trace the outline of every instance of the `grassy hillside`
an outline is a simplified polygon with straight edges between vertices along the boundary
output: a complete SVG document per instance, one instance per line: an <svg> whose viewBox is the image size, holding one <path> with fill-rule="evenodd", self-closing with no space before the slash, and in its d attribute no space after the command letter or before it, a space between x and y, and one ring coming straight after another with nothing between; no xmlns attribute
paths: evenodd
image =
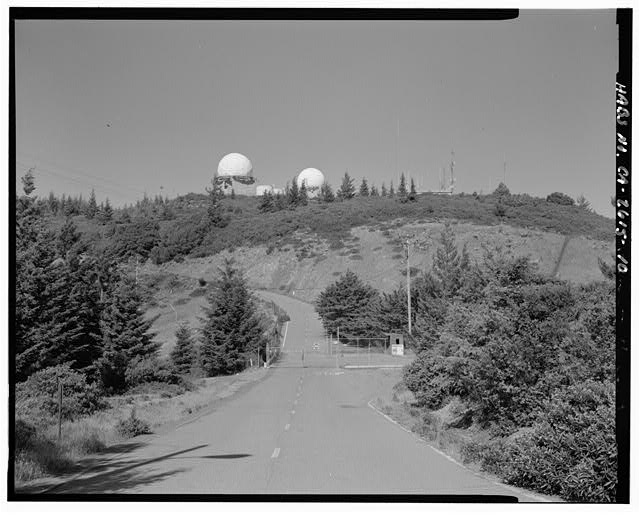
<svg viewBox="0 0 640 515"><path fill-rule="evenodd" d="M554 232L565 235L588 237L597 240L608 241L612 240L614 221L576 206L559 205L526 195L512 195L500 198L493 195L478 196L462 194L448 197L422 193L415 202L401 203L391 198L355 198L349 201L328 204L311 202L308 206L301 206L293 210L284 210L271 213L258 212L259 199L251 198L224 199L229 218L228 226L207 235L202 243L192 253L196 256L205 256L227 249L255 245L278 247L296 240L296 232L311 233L325 240L335 248L340 248L340 239L348 237L351 230L357 227L384 224L397 220L407 223L453 220L481 225L495 225L504 224L522 228ZM182 211L191 224L204 214L206 202L199 204L192 203L190 210ZM166 230L182 223L177 222L166 222ZM496 207L500 203L505 216L498 216Z"/></svg>
<svg viewBox="0 0 640 515"><path fill-rule="evenodd" d="M269 289L308 301L314 301L318 294L346 270L352 269L366 282L383 291L392 291L405 277L406 267L397 235L400 231L422 234L429 243L425 250L416 252L411 264L413 274L420 269L430 268L438 239L444 224L435 222L405 224L401 219L386 223L353 228L342 241L343 246L338 249L317 234L299 231L290 235L290 242L279 248L272 249L264 245L248 247L244 246L231 251L226 250L214 255L155 265L148 261L141 269L156 292L157 303L149 312L150 316L160 315L154 326L167 353L173 344L173 334L178 322L186 320L197 327L206 289L200 286L200 279L211 282L225 258L232 257L245 272L251 286L257 289ZM579 283L584 283L603 278L597 264L598 257L609 260L613 250L613 241L607 242L579 236L569 238L561 262L559 259L566 236L556 233L517 228L506 225L482 225L467 223L453 223L458 244L466 244L472 258L480 258L485 245L491 246L500 245L515 255L530 256L537 264L541 272L551 275L557 268L557 277Z"/></svg>

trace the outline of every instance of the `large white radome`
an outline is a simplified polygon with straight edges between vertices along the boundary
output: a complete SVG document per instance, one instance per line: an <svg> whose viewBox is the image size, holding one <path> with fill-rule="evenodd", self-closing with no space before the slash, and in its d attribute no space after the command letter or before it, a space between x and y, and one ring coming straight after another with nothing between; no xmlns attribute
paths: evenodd
<svg viewBox="0 0 640 515"><path fill-rule="evenodd" d="M313 197L317 195L321 187L325 181L325 177L321 171L315 168L307 168L302 170L298 176L296 181L299 188L301 187L303 182L305 183L309 196Z"/></svg>
<svg viewBox="0 0 640 515"><path fill-rule="evenodd" d="M245 156L239 153L229 153L222 158L219 163L216 175L216 177L253 177L253 169L251 161Z"/></svg>

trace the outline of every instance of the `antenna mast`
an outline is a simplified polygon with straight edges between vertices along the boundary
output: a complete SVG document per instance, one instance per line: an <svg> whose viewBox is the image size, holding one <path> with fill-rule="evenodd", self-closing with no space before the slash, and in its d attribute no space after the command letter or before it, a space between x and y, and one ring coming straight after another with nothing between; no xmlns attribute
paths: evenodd
<svg viewBox="0 0 640 515"><path fill-rule="evenodd" d="M454 170L455 164L454 157L454 151L452 150L451 154L450 175L450 189L452 194L453 192L455 179L454 176Z"/></svg>

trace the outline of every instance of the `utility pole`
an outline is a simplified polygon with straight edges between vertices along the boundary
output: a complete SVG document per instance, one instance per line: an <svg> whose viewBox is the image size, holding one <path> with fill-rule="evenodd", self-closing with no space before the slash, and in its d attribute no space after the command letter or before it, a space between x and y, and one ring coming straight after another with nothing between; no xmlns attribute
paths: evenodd
<svg viewBox="0 0 640 515"><path fill-rule="evenodd" d="M411 243L410 239L406 239L406 270L407 292L407 299L408 321L408 332L410 336L412 333L411 306L411 295L410 272L410 249Z"/></svg>
<svg viewBox="0 0 640 515"><path fill-rule="evenodd" d="M61 442L61 435L62 413L63 391L63 383L58 375L58 405L59 403L58 410L58 442Z"/></svg>
<svg viewBox="0 0 640 515"><path fill-rule="evenodd" d="M400 179L399 170L399 150L400 128L400 122L398 117L397 122L397 127L396 148L396 172L398 184L399 184Z"/></svg>
<svg viewBox="0 0 640 515"><path fill-rule="evenodd" d="M505 153L503 160L503 182L506 186L506 155Z"/></svg>
<svg viewBox="0 0 640 515"><path fill-rule="evenodd" d="M411 294L411 271L410 260L413 247L416 246L422 250L426 250L428 245L426 238L426 235L421 237L416 235L405 235L399 234L399 240L404 240L402 244L406 252L406 272L407 294L407 305L408 327L408 334L412 336L412 317Z"/></svg>

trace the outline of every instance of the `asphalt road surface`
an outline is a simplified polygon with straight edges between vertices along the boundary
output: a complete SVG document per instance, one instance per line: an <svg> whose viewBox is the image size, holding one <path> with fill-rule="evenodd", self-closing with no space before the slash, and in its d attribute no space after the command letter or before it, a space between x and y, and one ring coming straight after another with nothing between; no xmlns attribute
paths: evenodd
<svg viewBox="0 0 640 515"><path fill-rule="evenodd" d="M517 496L520 501L535 502L543 498L498 484L473 473L439 453L415 436L389 421L369 405L370 400L393 387L398 373L387 369L344 369L342 358L329 354L320 323L311 305L273 293L260 293L285 308L290 316L282 359L270 369L265 378L217 405L214 411L176 429L143 442L132 441L119 446L122 452L106 454L100 466L56 488L52 493L247 494L475 494Z"/></svg>

